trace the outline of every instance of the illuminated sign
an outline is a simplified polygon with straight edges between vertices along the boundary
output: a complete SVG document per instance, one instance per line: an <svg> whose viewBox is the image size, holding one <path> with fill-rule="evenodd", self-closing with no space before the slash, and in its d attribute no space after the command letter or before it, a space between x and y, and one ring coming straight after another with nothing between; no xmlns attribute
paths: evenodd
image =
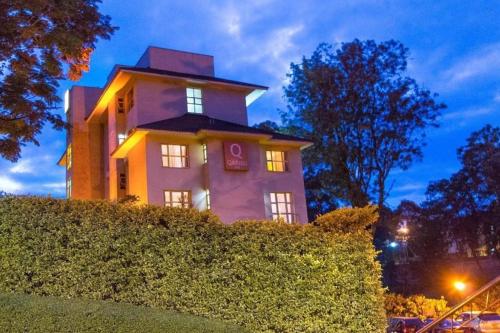
<svg viewBox="0 0 500 333"><path fill-rule="evenodd" d="M228 170L240 171L244 171L248 170L248 161L247 148L245 143L233 142L223 142L224 150L224 161L225 169Z"/></svg>

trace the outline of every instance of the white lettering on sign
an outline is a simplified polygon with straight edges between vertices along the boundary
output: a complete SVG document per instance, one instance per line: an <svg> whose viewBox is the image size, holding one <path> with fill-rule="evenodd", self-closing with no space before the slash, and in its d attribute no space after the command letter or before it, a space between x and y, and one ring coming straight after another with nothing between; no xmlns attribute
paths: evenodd
<svg viewBox="0 0 500 333"><path fill-rule="evenodd" d="M245 143L235 142L223 142L224 149L224 153L225 169L227 170L244 171L248 170L247 148Z"/></svg>

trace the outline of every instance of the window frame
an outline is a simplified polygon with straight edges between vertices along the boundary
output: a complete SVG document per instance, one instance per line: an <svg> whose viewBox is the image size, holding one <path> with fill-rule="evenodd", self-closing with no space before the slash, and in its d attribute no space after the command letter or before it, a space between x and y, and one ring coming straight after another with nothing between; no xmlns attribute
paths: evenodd
<svg viewBox="0 0 500 333"><path fill-rule="evenodd" d="M266 166L265 164L266 169L268 172L279 173L290 172L289 163L289 156L288 151L282 150L278 150L266 149L265 152ZM282 161L276 160L273 159L273 153L281 153L283 158L283 160ZM278 162L283 164L283 171L276 170L275 166ZM268 152L271 156L270 160L268 157ZM269 168L269 164L271 164L271 169Z"/></svg>
<svg viewBox="0 0 500 333"><path fill-rule="evenodd" d="M210 191L207 187L207 189L205 189L205 194L206 208L207 210L211 210L211 202Z"/></svg>
<svg viewBox="0 0 500 333"><path fill-rule="evenodd" d="M203 164L207 164L208 162L208 150L207 145L206 143L202 143L202 148L203 160Z"/></svg>
<svg viewBox="0 0 500 333"><path fill-rule="evenodd" d="M183 190L169 189L165 189L164 191L163 189L164 207L179 208L181 208L188 209L193 207L192 200L192 195L191 190ZM172 197L173 192L174 193L181 193L181 197L182 196L186 193L187 193L187 202L181 201L183 202L180 202L181 206L180 207L172 205L174 204ZM167 192L169 195L169 201L167 201Z"/></svg>
<svg viewBox="0 0 500 333"><path fill-rule="evenodd" d="M66 180L66 198L69 199L71 198L72 192L72 178L69 176Z"/></svg>
<svg viewBox="0 0 500 333"><path fill-rule="evenodd" d="M160 144L160 149L161 163L162 167L166 168L181 169L185 169L190 167L190 163L189 146L188 144L177 144L167 143L164 143ZM169 160L170 162L170 157L174 157L174 158L178 157L183 158L182 152L182 148L181 151L181 155L170 155L170 150L169 146L174 146L185 147L185 155L184 157L185 161L184 166L179 166L181 167L166 165L164 163L164 157L166 157L168 162ZM163 154L163 146L167 146L167 155Z"/></svg>
<svg viewBox="0 0 500 333"><path fill-rule="evenodd" d="M70 170L72 167L72 154L73 156L72 149L72 145L73 144L69 143L67 148L66 155L66 170Z"/></svg>
<svg viewBox="0 0 500 333"><path fill-rule="evenodd" d="M186 87L186 100L187 112L193 114L203 114L204 112L203 99L203 92L201 88L193 87ZM190 111L190 105L194 106L193 107L193 111ZM196 96L196 91L199 91L199 97ZM196 111L198 105L199 109L200 107L200 112Z"/></svg>
<svg viewBox="0 0 500 333"><path fill-rule="evenodd" d="M271 218L275 221L280 220L280 218L283 218L285 223L289 224L293 224L295 222L296 218L293 196L292 192L269 192L270 200ZM279 211L280 204L285 204L285 212L283 213ZM285 201L278 201L278 195L283 194ZM276 208L276 213L272 211L274 205ZM273 196L276 201L273 203ZM290 209L287 209L289 205ZM289 200L287 200L287 195L288 197Z"/></svg>

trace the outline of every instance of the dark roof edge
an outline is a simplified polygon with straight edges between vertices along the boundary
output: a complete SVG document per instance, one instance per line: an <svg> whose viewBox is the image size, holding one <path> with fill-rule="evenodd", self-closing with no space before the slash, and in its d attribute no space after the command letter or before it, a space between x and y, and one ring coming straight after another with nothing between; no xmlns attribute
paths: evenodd
<svg viewBox="0 0 500 333"><path fill-rule="evenodd" d="M243 82L221 78L197 74L186 73L164 70L156 69L148 67L127 66L117 65L117 71L122 70L143 73L170 76L181 78L187 78L208 81L217 82L236 85L244 86L258 89L267 90L269 87L265 86Z"/></svg>

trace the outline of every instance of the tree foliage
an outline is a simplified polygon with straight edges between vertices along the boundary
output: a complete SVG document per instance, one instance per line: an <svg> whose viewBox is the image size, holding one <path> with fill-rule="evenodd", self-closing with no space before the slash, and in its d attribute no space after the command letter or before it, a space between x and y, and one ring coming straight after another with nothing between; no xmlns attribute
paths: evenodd
<svg viewBox="0 0 500 333"><path fill-rule="evenodd" d="M480 254L484 255L497 253L500 246L500 208L499 197L500 179L498 175L500 155L500 128L487 125L483 128L471 134L466 145L458 149L458 157L462 167L448 179L443 179L430 184L427 191L428 199L424 204L428 220L425 226L426 229L433 228L435 233L439 233L442 239L447 240L448 245L453 247L458 255L467 256Z"/></svg>
<svg viewBox="0 0 500 333"><path fill-rule="evenodd" d="M67 77L73 80L78 79L89 66L90 55L95 48L98 38L109 39L115 28L110 25L110 17L101 14L98 10L99 0L70 0L60 1L38 0L0 0L0 156L15 162L20 156L20 147L30 142L38 144L36 137L45 123L49 123L59 129L65 125L61 117L52 111L58 107L60 99L56 94L59 80Z"/></svg>
<svg viewBox="0 0 500 333"><path fill-rule="evenodd" d="M448 310L447 302L444 298L438 299L428 298L423 295L413 295L405 298L403 295L389 293L385 295L385 304L386 312L388 317L402 316L403 317L418 317L421 319L430 318L428 317L435 318L441 316Z"/></svg>
<svg viewBox="0 0 500 333"><path fill-rule="evenodd" d="M421 157L425 136L425 129L429 126L437 126L436 119L444 105L434 101L436 95L420 87L412 78L405 76L409 51L399 42L392 40L380 43L372 41L355 41L344 43L337 49L327 44L321 44L309 59L304 57L299 64L291 63L290 83L285 89L289 112L282 112L283 123L289 133L312 139L315 145L304 152L305 178L310 211L314 215L322 212L339 202L361 207L373 201L382 206L388 192L386 181L390 171L396 168L407 169L414 160Z"/></svg>

